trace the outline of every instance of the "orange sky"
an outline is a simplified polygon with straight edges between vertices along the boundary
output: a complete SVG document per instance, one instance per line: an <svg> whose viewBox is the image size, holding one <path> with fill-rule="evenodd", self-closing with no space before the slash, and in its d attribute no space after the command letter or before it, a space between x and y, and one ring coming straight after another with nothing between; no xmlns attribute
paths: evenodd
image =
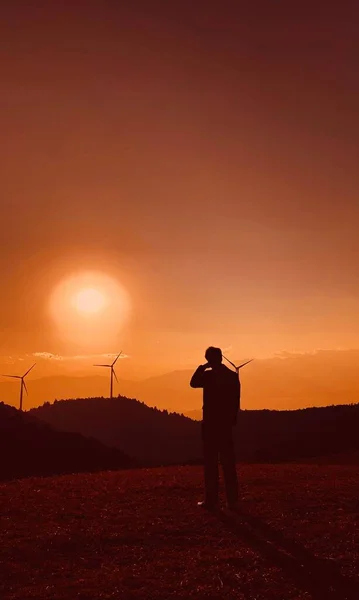
<svg viewBox="0 0 359 600"><path fill-rule="evenodd" d="M210 2L78 2L7 3L1 18L1 74L0 243L0 352L4 365L9 356L26 358L39 351L69 356L126 350L133 362L155 372L202 361L203 348L212 343L231 348L232 357L269 356L278 350L309 351L318 348L359 348L359 241L358 154L359 148L358 3L271 3ZM47 308L53 290L63 278L89 269L103 272L118 280L131 296L132 316L117 340L102 339L86 346L61 339Z"/></svg>

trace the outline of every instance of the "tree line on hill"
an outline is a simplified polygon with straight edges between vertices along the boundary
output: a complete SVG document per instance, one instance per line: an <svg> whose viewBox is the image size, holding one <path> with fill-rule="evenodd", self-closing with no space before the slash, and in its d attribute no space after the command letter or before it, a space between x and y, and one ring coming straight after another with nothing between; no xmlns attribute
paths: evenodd
<svg viewBox="0 0 359 600"><path fill-rule="evenodd" d="M202 453L201 448L200 423L178 414L156 409L134 399L119 397L114 399L92 398L56 401L52 404L46 403L40 407L29 412L60 430L76 432L95 438L108 445L119 448L127 454L137 459L141 464L152 465L161 465L177 463L200 462ZM306 460L312 458L343 454L353 455L359 448L359 437L357 433L359 424L359 404L286 411L262 410L253 411L247 410L241 412L235 432L235 441L238 459L247 462L278 462Z"/></svg>

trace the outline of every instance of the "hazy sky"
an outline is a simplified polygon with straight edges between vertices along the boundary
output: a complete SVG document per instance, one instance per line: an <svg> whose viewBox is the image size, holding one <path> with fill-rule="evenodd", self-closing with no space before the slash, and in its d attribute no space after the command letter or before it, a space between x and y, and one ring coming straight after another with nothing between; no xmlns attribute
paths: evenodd
<svg viewBox="0 0 359 600"><path fill-rule="evenodd" d="M132 300L132 318L116 343L105 340L80 352L116 351L119 345L141 363L166 366L200 360L203 348L210 343L230 346L237 357L270 355L276 351L359 347L359 116L359 6L358 2L218 1L74 1L68 2L9 2L2 6L0 41L1 48L0 267L0 355L39 352L74 354L80 350L65 342L54 328L47 308L53 288L66 276L94 269L116 278L127 290Z"/></svg>

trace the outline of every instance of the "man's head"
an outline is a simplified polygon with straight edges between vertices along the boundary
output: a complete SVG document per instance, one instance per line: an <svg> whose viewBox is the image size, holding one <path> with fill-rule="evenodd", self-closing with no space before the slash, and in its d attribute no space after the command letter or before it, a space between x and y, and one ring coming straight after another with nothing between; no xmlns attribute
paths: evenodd
<svg viewBox="0 0 359 600"><path fill-rule="evenodd" d="M210 366L217 366L221 364L222 362L222 352L220 348L212 347L207 348L207 349L205 353L205 357Z"/></svg>

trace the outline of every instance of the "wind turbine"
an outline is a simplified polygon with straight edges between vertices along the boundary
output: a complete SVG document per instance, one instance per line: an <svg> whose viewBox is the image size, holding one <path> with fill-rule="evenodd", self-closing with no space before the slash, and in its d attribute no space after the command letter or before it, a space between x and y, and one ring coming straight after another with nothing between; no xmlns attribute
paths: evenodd
<svg viewBox="0 0 359 600"><path fill-rule="evenodd" d="M234 367L238 377L238 382L240 381L239 376L239 370L246 365L253 361L255 359L251 359L237 366L227 358L223 355L222 355L225 360ZM241 410L240 401L240 393L239 396L239 410Z"/></svg>
<svg viewBox="0 0 359 600"><path fill-rule="evenodd" d="M238 366L237 366L233 363L227 358L223 355L223 358L230 364L234 367L237 373L238 374L239 374L239 370L246 365L253 361L255 359L251 359L245 362Z"/></svg>
<svg viewBox="0 0 359 600"><path fill-rule="evenodd" d="M20 388L20 411L22 411L23 401L23 394L24 388L27 395L28 393L27 387L25 382L25 378L35 366L36 362L23 376L5 375L2 376L6 377L13 378L22 380L21 381Z"/></svg>
<svg viewBox="0 0 359 600"><path fill-rule="evenodd" d="M113 396L113 378L114 376L116 380L118 383L118 379L115 372L114 367L117 361L123 352L121 351L117 356L113 362L112 364L96 364L93 366L100 367L104 367L109 368L111 369L110 384L110 397L112 400Z"/></svg>

